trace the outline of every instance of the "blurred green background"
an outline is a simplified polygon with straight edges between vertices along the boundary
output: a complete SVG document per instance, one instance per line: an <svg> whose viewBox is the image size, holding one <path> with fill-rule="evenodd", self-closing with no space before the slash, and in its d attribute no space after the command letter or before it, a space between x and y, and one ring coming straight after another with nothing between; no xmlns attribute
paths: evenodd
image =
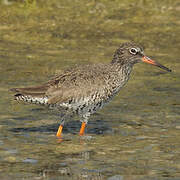
<svg viewBox="0 0 180 180"><path fill-rule="evenodd" d="M180 101L180 65L179 61L180 35L180 2L176 0L165 0L161 1L153 0L45 0L21 0L17 1L0 0L0 92L1 96L0 107L0 179L7 179L77 179L100 180L105 179L114 180L119 178L125 180L166 179L177 180L180 176ZM92 138L81 139L77 136L81 124L73 118L69 120L64 130L64 139L63 143L58 143L55 134L58 127L59 118L58 113L50 111L42 107L14 102L12 94L7 89L34 85L44 82L61 69L80 64L107 62L111 61L114 52L121 42L134 41L141 44L145 49L146 55L151 57L173 70L172 74L145 64L140 64L135 67L130 80L113 102L92 117L87 128L87 134Z"/></svg>

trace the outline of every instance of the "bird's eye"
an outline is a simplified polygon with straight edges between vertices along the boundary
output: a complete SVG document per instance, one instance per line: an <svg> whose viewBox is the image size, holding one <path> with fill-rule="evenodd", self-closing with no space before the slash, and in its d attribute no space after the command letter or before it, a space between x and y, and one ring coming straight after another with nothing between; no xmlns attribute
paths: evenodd
<svg viewBox="0 0 180 180"><path fill-rule="evenodd" d="M135 48L132 48L129 50L131 54L136 55L138 52L139 51Z"/></svg>

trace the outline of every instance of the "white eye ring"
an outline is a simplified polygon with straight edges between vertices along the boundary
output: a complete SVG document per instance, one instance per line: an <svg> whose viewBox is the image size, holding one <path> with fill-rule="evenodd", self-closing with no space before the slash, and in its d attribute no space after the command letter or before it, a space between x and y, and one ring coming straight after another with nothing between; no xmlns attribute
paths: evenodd
<svg viewBox="0 0 180 180"><path fill-rule="evenodd" d="M129 51L131 54L136 55L138 52L139 51L135 48L131 48Z"/></svg>

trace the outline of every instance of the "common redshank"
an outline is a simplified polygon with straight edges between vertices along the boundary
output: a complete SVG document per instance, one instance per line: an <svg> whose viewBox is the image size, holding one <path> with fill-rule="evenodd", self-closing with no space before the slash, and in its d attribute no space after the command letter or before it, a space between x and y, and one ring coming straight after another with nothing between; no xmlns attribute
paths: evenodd
<svg viewBox="0 0 180 180"><path fill-rule="evenodd" d="M56 136L61 138L61 135L65 120L70 115L76 114L80 116L82 122L81 127L79 134L82 135L84 134L86 124L88 123L88 119L90 115L94 113L101 108L113 98L127 82L129 80L130 74L134 65L139 62L143 62L151 64L161 68L171 73L171 70L157 62L144 55L143 48L137 44L132 42L122 43L119 47L115 52L112 60L110 63L85 65L81 66L77 66L66 70L64 72L57 75L53 78L47 82L39 86L34 87L20 88L14 88L10 90L15 92L15 100L42 105L57 109L61 115L61 121Z"/></svg>

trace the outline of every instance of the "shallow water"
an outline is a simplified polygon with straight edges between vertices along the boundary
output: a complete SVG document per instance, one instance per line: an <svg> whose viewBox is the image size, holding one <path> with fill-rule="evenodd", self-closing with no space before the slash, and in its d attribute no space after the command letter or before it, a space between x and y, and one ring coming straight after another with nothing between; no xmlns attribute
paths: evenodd
<svg viewBox="0 0 180 180"><path fill-rule="evenodd" d="M113 180L121 179L125 180L154 179L180 179L180 83L179 44L180 30L178 14L180 10L180 3L176 0L166 0L162 2L153 1L79 1L53 1L26 1L26 3L13 1L0 1L0 78L0 92L1 96L0 107L0 175L1 179L77 179L91 179L99 180L106 179ZM121 42L133 40L146 47L146 54L173 70L172 74L146 64L137 64L128 83L111 103L91 117L84 138L79 138L78 133L81 124L76 117L69 120L63 130L64 142L59 142L55 136L58 126L59 117L57 113L42 107L14 102L12 94L7 90L11 88L36 85L47 80L57 71L78 64L84 64L110 61L115 50Z"/></svg>

